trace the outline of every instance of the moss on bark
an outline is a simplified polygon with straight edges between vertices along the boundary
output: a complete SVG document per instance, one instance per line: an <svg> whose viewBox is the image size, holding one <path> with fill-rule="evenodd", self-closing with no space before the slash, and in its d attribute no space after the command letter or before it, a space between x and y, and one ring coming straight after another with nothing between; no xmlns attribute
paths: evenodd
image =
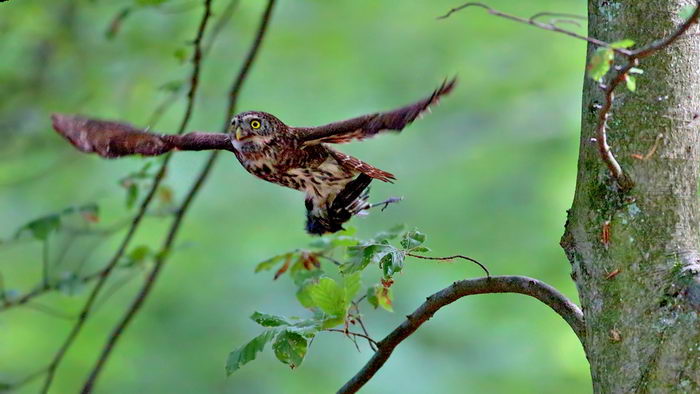
<svg viewBox="0 0 700 394"><path fill-rule="evenodd" d="M600 90L589 78L584 82L581 141L576 191L562 243L571 263L586 321L585 350L591 366L595 392L700 392L700 294L698 240L698 133L700 106L700 40L696 37L682 38L672 46L642 62L643 75L638 76L637 92L618 90L608 125L609 142L616 157L636 186L626 194L619 190L590 140L594 136L597 120L595 105L603 100ZM672 33L682 21L678 13L688 0L589 0L589 35L610 42L628 38L642 46ZM632 155L649 153L659 134L663 134L655 154L646 160L635 159ZM609 240L604 243L603 227L609 228ZM588 48L589 60L595 48ZM616 269L620 274L608 277Z"/></svg>

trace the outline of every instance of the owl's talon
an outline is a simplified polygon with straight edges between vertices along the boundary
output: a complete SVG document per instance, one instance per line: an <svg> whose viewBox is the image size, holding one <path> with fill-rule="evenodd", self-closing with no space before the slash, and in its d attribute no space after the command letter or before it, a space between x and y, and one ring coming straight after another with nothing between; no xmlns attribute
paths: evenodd
<svg viewBox="0 0 700 394"><path fill-rule="evenodd" d="M368 204L370 205L366 208L366 210L383 205L381 211L384 211L390 204L397 203L403 200L403 197L392 197L388 199L377 203Z"/></svg>

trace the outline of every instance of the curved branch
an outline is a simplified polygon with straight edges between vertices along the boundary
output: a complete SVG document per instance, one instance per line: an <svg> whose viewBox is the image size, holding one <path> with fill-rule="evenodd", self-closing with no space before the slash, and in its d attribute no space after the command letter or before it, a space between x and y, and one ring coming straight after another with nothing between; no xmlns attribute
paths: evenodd
<svg viewBox="0 0 700 394"><path fill-rule="evenodd" d="M355 393L383 366L398 345L412 334L441 308L463 297L478 294L503 293L515 293L527 295L537 299L551 308L565 320L583 343L585 338L585 329L583 315L579 307L550 285L533 278L521 276L496 276L496 277L472 279L455 282L450 286L426 298L425 302L411 314L407 316L406 320L393 331L378 343L378 349L364 367L340 389L337 393Z"/></svg>

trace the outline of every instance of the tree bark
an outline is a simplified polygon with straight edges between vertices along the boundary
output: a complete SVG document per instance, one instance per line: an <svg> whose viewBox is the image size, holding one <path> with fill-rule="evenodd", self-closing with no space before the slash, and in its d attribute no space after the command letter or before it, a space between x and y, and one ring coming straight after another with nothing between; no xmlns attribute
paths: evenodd
<svg viewBox="0 0 700 394"><path fill-rule="evenodd" d="M601 160L595 144L591 142L598 122L596 104L603 102L600 88L588 77L584 83L581 143L579 156L577 187L561 244L572 265L572 276L579 291L586 327L584 346L591 368L594 391L600 393L641 392L700 392L700 268L698 216L698 142L700 78L700 46L696 27L692 27L690 34L640 64L645 73L637 78L637 92L617 90L608 125L608 138L614 154L635 185L629 192L620 189ZM609 42L630 38L641 47L671 34L683 21L678 11L689 1L681 0L589 0L589 36ZM595 49L589 45L588 56L589 62Z"/></svg>

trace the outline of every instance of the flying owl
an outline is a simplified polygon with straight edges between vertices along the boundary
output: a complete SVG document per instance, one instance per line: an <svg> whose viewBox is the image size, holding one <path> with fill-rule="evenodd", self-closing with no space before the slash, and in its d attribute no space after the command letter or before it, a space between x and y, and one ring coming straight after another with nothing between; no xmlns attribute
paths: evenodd
<svg viewBox="0 0 700 394"><path fill-rule="evenodd" d="M456 82L456 78L445 82L429 96L412 104L391 111L375 113L316 127L296 127L288 126L272 114L256 111L241 112L232 118L228 134L195 132L179 135L151 133L124 123L92 119L79 116L56 114L52 115L54 129L82 152L95 153L108 159L129 155L157 156L174 150L227 150L232 152L248 172L264 180L304 192L307 215L306 229L309 233L319 235L341 231L343 224L353 216L390 200L377 204L370 204L368 200L368 186L373 179L391 183L395 179L394 175L334 149L330 145L365 139L385 130L400 131L452 90Z"/></svg>

